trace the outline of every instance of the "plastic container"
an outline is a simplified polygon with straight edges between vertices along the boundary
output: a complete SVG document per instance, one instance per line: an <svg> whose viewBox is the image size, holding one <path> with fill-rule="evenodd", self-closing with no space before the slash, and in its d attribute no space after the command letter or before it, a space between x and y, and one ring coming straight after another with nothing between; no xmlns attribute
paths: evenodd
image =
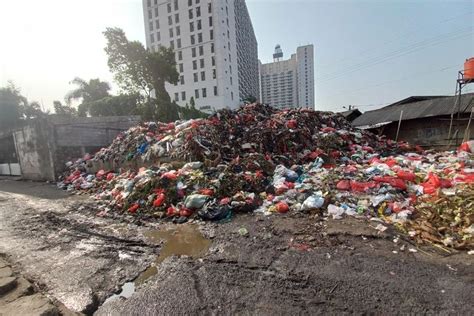
<svg viewBox="0 0 474 316"><path fill-rule="evenodd" d="M464 64L464 79L469 80L474 80L474 57L467 59L466 60Z"/></svg>

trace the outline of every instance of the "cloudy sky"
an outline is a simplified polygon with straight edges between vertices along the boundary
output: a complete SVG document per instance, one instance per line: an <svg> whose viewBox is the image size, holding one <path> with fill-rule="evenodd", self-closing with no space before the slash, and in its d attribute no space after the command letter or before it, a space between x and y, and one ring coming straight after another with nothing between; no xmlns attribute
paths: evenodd
<svg viewBox="0 0 474 316"><path fill-rule="evenodd" d="M408 0L324 0L247 0L248 5L259 44L259 56L262 62L269 62L275 45L280 43L287 58L300 45L311 43L315 44L316 108L337 111L350 104L359 106L361 110L369 110L411 95L453 94L457 72L461 70L465 59L474 56L474 1ZM122 27L130 39L144 41L144 29L141 0L0 0L0 86L4 86L10 80L20 87L24 95L43 104L45 108L51 108L53 100L61 100L72 87L69 83L76 76L86 79L97 78L112 82L112 77L107 68L107 59L103 50L105 43L102 33L108 25Z"/></svg>

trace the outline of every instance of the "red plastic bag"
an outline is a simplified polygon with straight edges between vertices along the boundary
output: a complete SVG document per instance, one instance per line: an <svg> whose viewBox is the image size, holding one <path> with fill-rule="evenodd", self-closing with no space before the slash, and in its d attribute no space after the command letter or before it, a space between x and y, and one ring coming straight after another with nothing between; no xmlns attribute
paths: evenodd
<svg viewBox="0 0 474 316"><path fill-rule="evenodd" d="M128 212L132 213L136 213L139 207L139 204L136 203L134 204L128 208Z"/></svg>
<svg viewBox="0 0 474 316"><path fill-rule="evenodd" d="M414 182L416 178L415 174L409 171L399 170L397 173L398 178L402 179L403 180Z"/></svg>
<svg viewBox="0 0 474 316"><path fill-rule="evenodd" d="M112 181L110 180L114 179L115 175L114 173L108 173L106 179L108 181Z"/></svg>
<svg viewBox="0 0 474 316"><path fill-rule="evenodd" d="M286 124L287 127L291 129L296 129L297 127L297 121L293 119L291 120L289 120Z"/></svg>
<svg viewBox="0 0 474 316"><path fill-rule="evenodd" d="M159 206L163 205L163 203L165 200L165 194L163 193L159 193L155 199L153 203L153 206L156 207L161 207Z"/></svg>
<svg viewBox="0 0 474 316"><path fill-rule="evenodd" d="M351 189L351 184L350 180L341 180L337 183L336 188L339 190L345 190L347 191Z"/></svg>
<svg viewBox="0 0 474 316"><path fill-rule="evenodd" d="M460 147L458 149L459 152L463 151L466 152L470 153L474 153L474 140L472 141L470 141L462 143Z"/></svg>
<svg viewBox="0 0 474 316"><path fill-rule="evenodd" d="M406 190L407 188L406 184L404 181L404 180L394 177L388 176L376 176L372 179L375 181L388 184L395 188L401 189L402 190Z"/></svg>
<svg viewBox="0 0 474 316"><path fill-rule="evenodd" d="M350 183L351 189L352 191L359 192L364 192L372 188L378 187L376 186L378 185L374 182L365 182L351 181Z"/></svg>
<svg viewBox="0 0 474 316"><path fill-rule="evenodd" d="M101 180L104 175L106 175L106 174L105 170L101 169L103 170L99 170L96 174L96 178L100 180Z"/></svg>
<svg viewBox="0 0 474 316"><path fill-rule="evenodd" d="M421 184L424 190L423 189L424 194L432 194L436 192L437 190L441 185L441 181L439 177L436 174L430 173L429 172L427 181Z"/></svg>
<svg viewBox="0 0 474 316"><path fill-rule="evenodd" d="M284 202L280 202L276 204L276 209L278 213L286 213L290 210L289 209L288 205Z"/></svg>

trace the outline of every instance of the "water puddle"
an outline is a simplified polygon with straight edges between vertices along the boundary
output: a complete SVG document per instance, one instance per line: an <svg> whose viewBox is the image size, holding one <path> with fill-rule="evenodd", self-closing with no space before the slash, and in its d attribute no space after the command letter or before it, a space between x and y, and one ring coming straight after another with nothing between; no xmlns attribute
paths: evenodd
<svg viewBox="0 0 474 316"><path fill-rule="evenodd" d="M180 256L184 255L197 258L205 254L210 247L211 241L205 238L204 237L195 225L181 225L171 229L160 231L155 230L149 231L144 234L147 239L152 242L157 244L164 241L158 257L153 265L146 270L135 280L135 284L138 285L142 284L148 279L157 273L157 266L167 258L175 255Z"/></svg>
<svg viewBox="0 0 474 316"><path fill-rule="evenodd" d="M197 226L193 225L181 225L170 229L161 231L153 230L144 233L145 236L150 242L158 244L163 243L159 255L153 264L136 278L134 281L125 283L122 288L121 292L119 294L115 294L108 298L104 303L117 299L120 297L129 298L135 291L135 287L142 284L151 277L157 274L157 266L167 258L175 255L180 256L184 255L196 258L203 256L208 250L212 242L202 235Z"/></svg>
<svg viewBox="0 0 474 316"><path fill-rule="evenodd" d="M105 304L111 301L118 299L119 297L128 298L135 292L135 283L133 282L126 282L122 287L122 289L120 293L116 294L114 294L108 298L106 300L104 303Z"/></svg>

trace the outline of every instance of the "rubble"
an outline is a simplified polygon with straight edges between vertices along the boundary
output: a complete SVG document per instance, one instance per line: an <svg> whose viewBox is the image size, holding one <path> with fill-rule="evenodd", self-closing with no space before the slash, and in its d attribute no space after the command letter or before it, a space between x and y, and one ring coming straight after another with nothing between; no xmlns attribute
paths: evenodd
<svg viewBox="0 0 474 316"><path fill-rule="evenodd" d="M355 129L338 114L303 109L282 111L259 104L251 104L234 111L222 110L207 119L185 121L172 124L146 123L120 134L109 147L101 149L98 153L68 164L70 170L58 185L62 189L91 193L99 202L100 216L113 212L127 212L136 216L152 216L182 223L192 216L206 220L223 221L231 219L233 213L254 211L265 214L295 212L326 214L336 218L348 215L382 219L386 224L393 224L419 242L427 242L458 249L473 249L474 223L474 155L466 151L434 153L411 147L405 143L396 143L368 132ZM89 164L110 162L118 168L104 169L93 174L86 172ZM130 160L136 163L138 168L124 167Z"/></svg>

